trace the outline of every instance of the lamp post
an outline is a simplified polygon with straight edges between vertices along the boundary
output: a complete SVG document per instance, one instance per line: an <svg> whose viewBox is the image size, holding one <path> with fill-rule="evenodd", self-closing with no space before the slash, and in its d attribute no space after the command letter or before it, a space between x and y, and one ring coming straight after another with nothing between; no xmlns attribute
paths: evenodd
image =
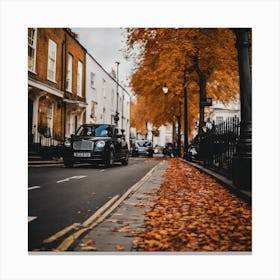
<svg viewBox="0 0 280 280"><path fill-rule="evenodd" d="M233 183L238 187L244 189L251 189L251 185L252 181L251 177L252 160L252 85L250 69L249 57L249 53L248 28L235 28L232 29L236 36L236 47L238 51L238 59L240 82L241 123L240 126L240 135L237 146L237 151L233 158Z"/></svg>
<svg viewBox="0 0 280 280"><path fill-rule="evenodd" d="M187 80L186 82L187 76L186 78L187 70L186 60L187 58L187 53L185 56L184 70L183 85L183 89L184 107L184 153L183 157L186 161L188 158L188 107L187 90Z"/></svg>
<svg viewBox="0 0 280 280"><path fill-rule="evenodd" d="M118 104L119 95L118 88L118 67L120 63L121 62L116 61L115 63L117 64L117 71L116 75L117 81L117 90L116 88L117 92L117 96L116 109L116 113L114 117L115 125L117 126L119 119Z"/></svg>
<svg viewBox="0 0 280 280"><path fill-rule="evenodd" d="M177 117L178 126L177 131L177 140L178 152L178 156L181 157L181 106L182 102L180 100L179 103L179 114L175 117ZM186 160L187 150L187 145L189 145L185 143L187 143L188 135L187 136L185 132L184 134L184 154L183 156ZM166 82L162 88L162 89L165 95L169 94L168 93L168 88L166 84ZM184 107L186 103L187 104L185 101L186 91L186 89L184 89ZM184 117L186 123L186 116L187 116L185 106L184 111ZM186 129L186 127L188 126L184 125L184 129Z"/></svg>

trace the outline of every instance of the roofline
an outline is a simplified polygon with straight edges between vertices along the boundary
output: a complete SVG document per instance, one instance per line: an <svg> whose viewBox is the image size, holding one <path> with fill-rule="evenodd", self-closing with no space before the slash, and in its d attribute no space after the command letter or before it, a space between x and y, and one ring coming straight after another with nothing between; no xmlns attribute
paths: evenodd
<svg viewBox="0 0 280 280"><path fill-rule="evenodd" d="M73 35L68 29L69 28L63 28L64 31L73 39L81 46L83 50L87 52L87 49L79 42L80 41L76 39Z"/></svg>
<svg viewBox="0 0 280 280"><path fill-rule="evenodd" d="M91 55L88 51L73 35L68 29L69 28L63 28L64 31L73 39L84 49L82 50L85 50L88 55L95 61L108 76L115 82L128 94L131 99L132 95L133 94L131 94L118 82L110 75L96 59Z"/></svg>

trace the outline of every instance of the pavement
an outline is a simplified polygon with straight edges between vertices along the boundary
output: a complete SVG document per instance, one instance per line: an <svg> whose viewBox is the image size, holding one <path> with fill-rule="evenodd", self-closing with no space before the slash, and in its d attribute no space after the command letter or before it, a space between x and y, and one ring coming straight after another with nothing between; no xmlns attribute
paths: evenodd
<svg viewBox="0 0 280 280"><path fill-rule="evenodd" d="M133 242L135 237L135 233L144 231L145 227L144 225L145 213L151 209L157 197L157 192L165 178L164 173L168 166L168 161L162 160L159 163L149 175L144 178L137 187L133 186L134 191L129 194L107 217L87 233L75 246L73 251L103 253L107 254L111 252L115 254L116 253L135 252L140 250L135 248L134 247ZM251 202L251 192L240 190L234 186L230 180L212 171L206 169L194 163L188 162L182 159L182 160L191 165L215 179L225 187L250 204Z"/></svg>
<svg viewBox="0 0 280 280"><path fill-rule="evenodd" d="M236 195L251 205L252 201L252 196L251 191L247 190L243 190L235 186L232 182L232 180L231 180L226 177L221 175L214 171L210 169L205 168L199 164L181 159L183 161L191 165L196 168L200 171L208 175L213 178L219 183L228 189L228 190Z"/></svg>
<svg viewBox="0 0 280 280"><path fill-rule="evenodd" d="M74 251L85 252L93 251L98 252L118 252L120 253L136 251L133 246L133 241L135 237L133 233L144 231L145 225L144 227L145 212L149 210L154 205L154 201L157 197L156 193L159 189L161 184L164 180L164 173L168 166L168 161L160 161L150 175L142 181L141 185L137 186L137 189L128 196L107 218L95 227L84 237L80 240L78 245L74 249Z"/></svg>

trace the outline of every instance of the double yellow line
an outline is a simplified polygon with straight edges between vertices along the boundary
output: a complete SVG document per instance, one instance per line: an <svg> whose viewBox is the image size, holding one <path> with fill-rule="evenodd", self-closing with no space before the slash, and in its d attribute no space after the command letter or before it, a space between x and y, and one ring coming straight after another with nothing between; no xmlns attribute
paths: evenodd
<svg viewBox="0 0 280 280"><path fill-rule="evenodd" d="M54 251L65 251L73 244L75 240L79 237L85 232L94 228L98 224L102 222L108 215L112 213L113 210L119 206L121 202L140 187L152 174L156 169L162 161L155 166L139 181L131 187L120 197L120 195L117 195L112 198L100 208L90 217L82 223L74 223L51 236L43 241L44 244L49 244L55 241L66 234L72 230L76 230L76 232L72 234L65 239L63 241Z"/></svg>

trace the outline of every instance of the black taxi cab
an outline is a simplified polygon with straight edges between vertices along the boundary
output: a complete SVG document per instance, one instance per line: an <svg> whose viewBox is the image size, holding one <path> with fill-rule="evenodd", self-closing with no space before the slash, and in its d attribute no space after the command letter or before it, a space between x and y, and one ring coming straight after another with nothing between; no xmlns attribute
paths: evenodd
<svg viewBox="0 0 280 280"><path fill-rule="evenodd" d="M109 124L82 124L77 130L75 134L71 135L71 137L64 142L63 162L66 167L72 167L76 163L101 163L108 167L113 166L115 162L120 162L124 165L128 165L128 159L129 151L127 143L124 136L116 126Z"/></svg>

